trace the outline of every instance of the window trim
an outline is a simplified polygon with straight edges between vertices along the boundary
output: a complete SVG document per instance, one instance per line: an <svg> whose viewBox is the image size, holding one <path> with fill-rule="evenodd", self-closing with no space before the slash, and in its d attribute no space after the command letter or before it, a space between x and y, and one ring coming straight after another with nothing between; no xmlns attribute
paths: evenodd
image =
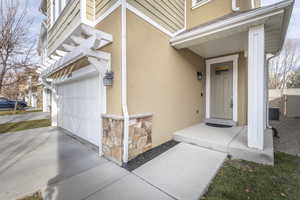
<svg viewBox="0 0 300 200"><path fill-rule="evenodd" d="M196 1L198 0L192 0L192 9L195 9L204 5L210 2L212 0L202 0L199 2Z"/></svg>

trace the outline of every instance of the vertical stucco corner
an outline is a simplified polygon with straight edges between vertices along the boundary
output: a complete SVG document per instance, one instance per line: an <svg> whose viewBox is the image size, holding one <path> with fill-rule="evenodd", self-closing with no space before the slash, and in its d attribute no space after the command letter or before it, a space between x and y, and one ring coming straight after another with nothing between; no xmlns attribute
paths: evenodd
<svg viewBox="0 0 300 200"><path fill-rule="evenodd" d="M105 19L98 23L95 27L100 30L108 33L113 36L113 42L107 46L103 47L101 50L111 53L112 58L111 63L112 64L111 68L114 73L114 79L113 86L107 87L107 113L109 114L122 115L121 100L121 45L121 10L122 9L118 8L108 15Z"/></svg>
<svg viewBox="0 0 300 200"><path fill-rule="evenodd" d="M246 57L244 52L241 52L239 56L238 76L238 125L242 126L247 124L247 93L248 89L247 78L247 68L248 70L247 61L247 57Z"/></svg>

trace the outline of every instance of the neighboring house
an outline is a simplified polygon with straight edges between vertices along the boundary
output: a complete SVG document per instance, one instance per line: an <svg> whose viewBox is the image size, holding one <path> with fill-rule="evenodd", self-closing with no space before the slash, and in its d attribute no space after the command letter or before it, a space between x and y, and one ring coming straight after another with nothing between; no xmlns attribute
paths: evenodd
<svg viewBox="0 0 300 200"><path fill-rule="evenodd" d="M38 46L37 50L39 57L40 55L41 61L40 59L41 64L38 69L37 72L40 73L47 68L45 67L47 66L42 65L46 63L47 57L47 21L43 21L41 24L40 33L38 42ZM45 88L42 84L42 88L40 88L42 91L42 102L43 102L42 106L43 112L50 112L51 108L51 90L46 87Z"/></svg>
<svg viewBox="0 0 300 200"><path fill-rule="evenodd" d="M42 107L42 101L41 96L42 98L42 94L40 91L40 87L42 87L38 79L39 79L39 75L34 68L27 68L22 71L18 73L19 79L19 80L13 84L10 85L5 87L5 89L4 93L6 97L13 100L17 99L26 101L27 105L33 107Z"/></svg>
<svg viewBox="0 0 300 200"><path fill-rule="evenodd" d="M273 108L279 108L280 110L281 115L288 117L300 117L300 88L289 88L284 90L278 89L270 89L269 92L269 106Z"/></svg>
<svg viewBox="0 0 300 200"><path fill-rule="evenodd" d="M47 47L41 50L45 58L43 64L45 69L41 74L44 85L52 92L52 125L61 127L99 147L100 153L122 165L138 155L171 139L174 132L204 121L216 124L236 126L248 126L248 147L264 150L264 133L267 127L267 67L265 58L266 54L277 54L283 45L294 1L290 0L265 7L260 7L260 0L170 0L162 1L132 0L41 0L41 10L47 17Z"/></svg>

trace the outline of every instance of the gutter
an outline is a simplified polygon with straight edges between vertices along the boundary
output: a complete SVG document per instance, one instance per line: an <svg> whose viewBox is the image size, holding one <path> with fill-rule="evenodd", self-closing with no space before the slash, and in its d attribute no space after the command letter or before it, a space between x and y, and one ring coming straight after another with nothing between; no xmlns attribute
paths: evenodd
<svg viewBox="0 0 300 200"><path fill-rule="evenodd" d="M121 46L122 52L122 57L121 59L122 65L122 110L124 119L123 136L123 162L126 163L128 162L128 149L129 129L129 118L127 102L127 18L126 14L127 6L126 0L121 0L121 17L122 31L121 36L122 48Z"/></svg>
<svg viewBox="0 0 300 200"><path fill-rule="evenodd" d="M266 107L267 110L266 111L267 114L266 115L267 118L266 121L267 122L266 125L268 129L272 129L273 128L270 124L269 119L269 105L268 100L269 102L268 97L269 99L268 88L269 74L269 70L270 62L271 60L279 55L282 49L282 46L279 51L275 54L269 58L267 59L266 63L267 71L266 75L267 81L266 86L267 84L267 91L266 89L267 94L266 103L267 104Z"/></svg>

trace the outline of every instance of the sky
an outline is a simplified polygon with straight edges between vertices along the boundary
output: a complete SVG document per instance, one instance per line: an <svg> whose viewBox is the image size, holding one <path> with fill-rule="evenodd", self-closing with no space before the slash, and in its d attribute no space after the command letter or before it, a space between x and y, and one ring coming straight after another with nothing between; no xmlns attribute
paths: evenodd
<svg viewBox="0 0 300 200"><path fill-rule="evenodd" d="M300 0L295 0L295 3L292 15L289 26L287 36L287 38L296 39L300 40ZM261 0L263 6L265 5L269 5L278 2L280 2L280 0Z"/></svg>
<svg viewBox="0 0 300 200"><path fill-rule="evenodd" d="M38 36L40 29L40 24L45 17L39 12L40 0L24 0L20 0L21 4L23 4L27 1L28 1L28 7L30 15L34 18L34 22L32 26L29 31L34 35ZM290 24L288 31L287 38L298 39L300 40L300 0L295 0L295 4L291 19ZM275 3L281 1L279 0L260 0L262 1L262 5L267 5Z"/></svg>
<svg viewBox="0 0 300 200"><path fill-rule="evenodd" d="M32 25L29 30L32 34L33 35L38 37L40 30L41 23L45 18L46 17L39 12L40 1L42 0L19 0L22 6L25 6L26 2L28 2L27 8L29 12L28 12L31 18L33 18L34 21Z"/></svg>

